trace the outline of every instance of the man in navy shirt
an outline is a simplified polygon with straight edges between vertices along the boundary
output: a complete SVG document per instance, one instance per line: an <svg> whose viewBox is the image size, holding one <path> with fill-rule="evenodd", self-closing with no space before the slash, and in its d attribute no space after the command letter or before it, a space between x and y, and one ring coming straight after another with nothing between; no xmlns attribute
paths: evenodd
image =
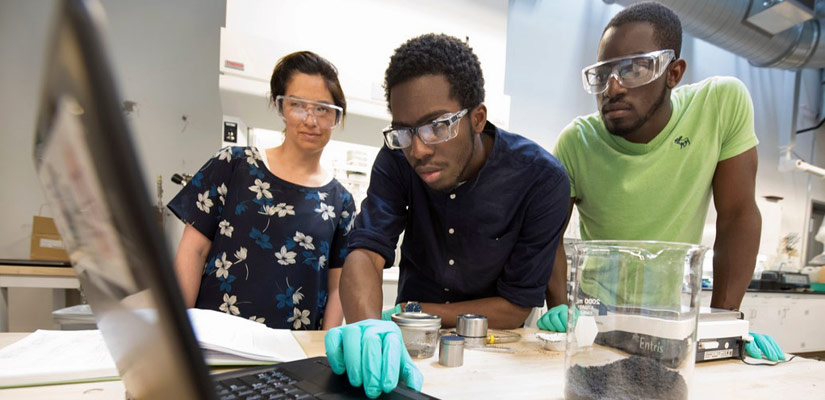
<svg viewBox="0 0 825 400"><path fill-rule="evenodd" d="M374 162L368 194L349 239L349 253L342 273L341 292L346 320L352 322L380 316L382 300L382 269L393 265L396 243L401 232L405 232L401 250L399 287L397 303L419 302L424 312L441 316L443 326L453 326L459 313L480 313L488 316L490 328L515 328L522 324L533 307L541 307L556 250L566 218L569 182L561 164L540 146L522 137L497 128L487 121L482 72L477 58L469 47L457 39L442 35L425 35L408 41L396 51L386 72L386 95L393 118L391 126L385 130L385 143Z"/></svg>
<svg viewBox="0 0 825 400"><path fill-rule="evenodd" d="M411 387L420 388L421 376L410 361L393 327L376 320L381 318L383 268L393 265L396 243L403 230L397 302L404 308L412 303L426 313L440 316L443 327L455 326L458 314L475 313L487 316L490 327L507 329L522 326L532 307L542 306L556 251L566 221L570 187L567 175L559 161L533 141L497 128L487 121L482 72L477 57L466 43L450 36L429 34L406 41L392 56L385 77L385 91L393 122L384 132L385 145L376 158L367 195L349 238L349 253L344 264L340 284L341 299L348 326L330 331L325 340L330 364L338 374L346 370L353 386L363 385L368 396L373 397L395 386L399 377Z"/></svg>

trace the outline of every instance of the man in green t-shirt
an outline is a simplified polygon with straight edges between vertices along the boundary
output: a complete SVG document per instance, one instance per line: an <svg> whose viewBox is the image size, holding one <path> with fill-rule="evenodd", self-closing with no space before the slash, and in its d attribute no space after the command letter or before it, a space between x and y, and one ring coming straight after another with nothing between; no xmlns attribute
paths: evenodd
<svg viewBox="0 0 825 400"><path fill-rule="evenodd" d="M711 195L718 214L714 250L714 288L711 307L735 310L739 307L753 272L760 239L761 217L755 201L755 183L757 156L752 103L744 84L735 78L715 77L674 89L683 77L687 62L679 58L682 31L678 17L670 9L655 3L638 3L619 12L604 29L598 48L598 63L583 69L584 88L596 97L598 113L576 118L562 132L553 153L567 169L571 186L570 211L576 205L579 211L581 236L586 240L652 240L693 243L700 243ZM565 282L566 258L564 248L560 244L547 292L548 312L538 321L541 329L564 330L567 318Z"/></svg>

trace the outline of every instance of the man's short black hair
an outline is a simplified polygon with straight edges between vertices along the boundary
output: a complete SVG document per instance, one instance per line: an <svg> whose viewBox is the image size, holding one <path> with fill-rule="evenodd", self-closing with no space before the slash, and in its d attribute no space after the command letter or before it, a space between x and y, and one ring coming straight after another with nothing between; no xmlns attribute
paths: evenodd
<svg viewBox="0 0 825 400"><path fill-rule="evenodd" d="M677 15L671 10L663 5L653 2L643 2L634 4L624 9L615 15L606 26L602 34L612 27L619 27L628 23L641 22L645 22L650 24L654 27L655 37L654 39L661 49L671 49L675 51L676 58L680 57L681 46L682 42L682 29L680 21Z"/></svg>
<svg viewBox="0 0 825 400"><path fill-rule="evenodd" d="M391 89L398 84L425 75L444 75L450 85L450 96L459 102L464 109L474 107L484 102L484 80L479 60L467 43L448 35L430 33L409 40L396 49L390 60L390 63L385 73L385 80L384 84L386 100L390 104Z"/></svg>

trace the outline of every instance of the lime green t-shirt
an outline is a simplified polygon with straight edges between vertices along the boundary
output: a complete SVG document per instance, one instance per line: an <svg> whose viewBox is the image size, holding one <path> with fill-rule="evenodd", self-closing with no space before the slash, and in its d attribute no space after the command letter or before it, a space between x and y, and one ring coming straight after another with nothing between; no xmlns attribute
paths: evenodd
<svg viewBox="0 0 825 400"><path fill-rule="evenodd" d="M700 243L712 191L712 180L718 162L739 155L759 143L754 133L753 106L749 93L742 82L732 77L712 77L697 83L677 88L671 92L672 115L666 127L648 144L633 143L607 132L599 113L576 118L562 132L553 153L562 162L570 178L571 196L575 198L580 217L580 231L583 239L628 240L654 240L693 243Z"/></svg>

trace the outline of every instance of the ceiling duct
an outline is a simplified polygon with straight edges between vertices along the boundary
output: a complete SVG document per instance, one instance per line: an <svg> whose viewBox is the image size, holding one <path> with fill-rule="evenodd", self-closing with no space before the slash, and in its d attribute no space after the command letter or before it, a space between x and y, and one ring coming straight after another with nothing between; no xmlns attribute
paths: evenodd
<svg viewBox="0 0 825 400"><path fill-rule="evenodd" d="M694 36L748 59L754 66L786 69L819 68L825 67L825 47L821 38L823 22L822 12L825 7L822 3L814 0L657 0L677 13L682 23L683 30ZM602 0L606 3L627 6L642 0Z"/></svg>

